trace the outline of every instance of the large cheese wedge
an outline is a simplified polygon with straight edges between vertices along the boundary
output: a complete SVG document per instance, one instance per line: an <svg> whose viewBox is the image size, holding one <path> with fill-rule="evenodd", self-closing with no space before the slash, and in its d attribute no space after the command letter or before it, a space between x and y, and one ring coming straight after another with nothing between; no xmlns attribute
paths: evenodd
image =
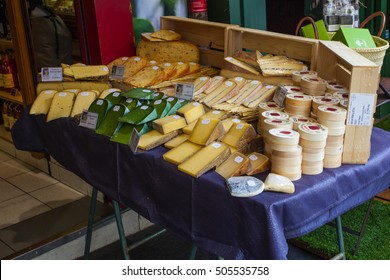
<svg viewBox="0 0 390 280"><path fill-rule="evenodd" d="M164 118L168 113L170 109L170 103L163 99L158 99L154 101L153 100L152 105L155 109L157 114L157 118Z"/></svg>
<svg viewBox="0 0 390 280"><path fill-rule="evenodd" d="M201 70L201 67L199 63L193 62L189 62L189 70L187 74L188 75L192 74L197 73Z"/></svg>
<svg viewBox="0 0 390 280"><path fill-rule="evenodd" d="M263 192L264 190L264 183L260 180L255 177L249 176L238 176L234 177L228 178L226 183L231 195L237 197L249 197L257 195Z"/></svg>
<svg viewBox="0 0 390 280"><path fill-rule="evenodd" d="M179 109L188 103L188 101L181 99L179 99L175 97L170 97L166 98L167 103L169 103L170 107L170 108L167 114L168 115L176 114L177 110Z"/></svg>
<svg viewBox="0 0 390 280"><path fill-rule="evenodd" d="M217 110L210 110L201 117L207 118L211 118L216 119L223 120L229 117L229 112L225 111Z"/></svg>
<svg viewBox="0 0 390 280"><path fill-rule="evenodd" d="M71 65L70 68L72 70L75 80L92 80L107 79L109 74L109 69L107 66L103 65L90 65L84 66L74 65L76 66Z"/></svg>
<svg viewBox="0 0 390 280"><path fill-rule="evenodd" d="M92 112L98 114L98 120L97 118L96 128L98 128L103 120L105 116L107 111L112 107L112 105L108 100L99 98L94 101L93 101L88 109L89 112Z"/></svg>
<svg viewBox="0 0 390 280"><path fill-rule="evenodd" d="M229 118L228 118L222 121L222 122L225 132L228 132L231 127L235 124L237 124L243 122L243 121L237 118L233 117Z"/></svg>
<svg viewBox="0 0 390 280"><path fill-rule="evenodd" d="M169 149L170 149L174 148L178 146L184 142L188 140L189 136L190 135L186 134L182 133L184 134L180 134L171 140L165 143L164 146L165 147Z"/></svg>
<svg viewBox="0 0 390 280"><path fill-rule="evenodd" d="M223 136L225 133L223 126L220 120L212 118L207 118L201 117L197 121L193 130L190 136L189 141L196 144L203 145L207 145Z"/></svg>
<svg viewBox="0 0 390 280"><path fill-rule="evenodd" d="M70 116L75 97L75 94L70 92L56 92L54 96L51 103L47 116L47 122L63 117L68 117Z"/></svg>
<svg viewBox="0 0 390 280"><path fill-rule="evenodd" d="M202 148L202 146L188 141L186 141L174 148L164 154L163 155L164 160L165 160L176 165L179 165Z"/></svg>
<svg viewBox="0 0 390 280"><path fill-rule="evenodd" d="M234 58L248 64L254 68L259 70L259 66L257 62L256 53L254 52L247 52L239 50L236 50L233 55L233 59Z"/></svg>
<svg viewBox="0 0 390 280"><path fill-rule="evenodd" d="M256 132L254 128L251 124L245 123L239 123L234 125L233 125L221 140L222 142L235 148L239 148L256 138Z"/></svg>
<svg viewBox="0 0 390 280"><path fill-rule="evenodd" d="M165 29L161 29L159 30L154 32L150 34L150 37L160 39L166 41L176 41L181 39L181 35L178 33L172 30Z"/></svg>
<svg viewBox="0 0 390 280"><path fill-rule="evenodd" d="M178 131L173 131L167 134L162 134L159 132L155 130L151 130L141 136L138 144L138 148L142 149L147 151L162 145L172 139L178 135Z"/></svg>
<svg viewBox="0 0 390 280"><path fill-rule="evenodd" d="M274 94L277 89L277 86L271 85L267 85L260 89L261 90L255 94L257 95L251 96L253 97L247 99L243 104L245 106L249 108L254 108L258 107L259 104L266 101L270 101L272 98Z"/></svg>
<svg viewBox="0 0 390 280"><path fill-rule="evenodd" d="M205 111L203 105L197 102L192 102L185 105L179 109L177 110L177 114L184 117L189 125L191 123L196 120L200 117L205 114Z"/></svg>
<svg viewBox="0 0 390 280"><path fill-rule="evenodd" d="M127 79L131 77L142 69L148 64L148 60L142 58L138 56L126 57L120 57L114 60L107 65L111 71L114 65L124 66L125 68L123 80Z"/></svg>
<svg viewBox="0 0 390 280"><path fill-rule="evenodd" d="M114 92L120 92L122 91L118 88L108 88L110 89L106 89L102 91L98 97L103 99L109 95L110 94Z"/></svg>
<svg viewBox="0 0 390 280"><path fill-rule="evenodd" d="M89 107L95 99L96 99L97 95L95 92L91 91L82 91L76 96L75 101L73 106L72 111L70 116L73 117L76 115L81 114L84 110L88 110Z"/></svg>
<svg viewBox="0 0 390 280"><path fill-rule="evenodd" d="M144 88L153 85L157 82L161 81L164 76L164 72L162 68L158 66L154 65L155 66L147 66L142 69L134 75L124 80L124 82L138 88Z"/></svg>
<svg viewBox="0 0 390 280"><path fill-rule="evenodd" d="M184 76L188 74L190 69L190 67L189 63L181 62L177 62L173 64L175 65L174 75L170 78L172 79L176 79Z"/></svg>
<svg viewBox="0 0 390 280"><path fill-rule="evenodd" d="M249 73L257 75L260 75L260 72L254 67L246 63L236 59L232 57L225 57L224 60L228 63L235 66L239 73L240 72Z"/></svg>
<svg viewBox="0 0 390 280"><path fill-rule="evenodd" d="M292 181L288 178L284 176L272 173L269 173L267 177L264 183L265 183L265 190L268 191L281 192L286 193L290 193L288 194L294 193L295 189L295 187Z"/></svg>
<svg viewBox="0 0 390 280"><path fill-rule="evenodd" d="M219 100L220 100L230 93L236 86L236 83L232 81L228 81L224 82L214 90L203 98L201 101L210 107L215 104L218 104Z"/></svg>
<svg viewBox="0 0 390 280"><path fill-rule="evenodd" d="M132 124L137 124L137 125L149 122L154 120L157 118L157 114L155 108L152 106L146 105L142 105L144 106L137 107L119 119L120 122L124 122Z"/></svg>
<svg viewBox="0 0 390 280"><path fill-rule="evenodd" d="M120 104L117 104L108 110L100 126L95 131L96 133L104 135L111 137L115 132L123 123L121 123L117 120L121 117L126 113L127 109L124 105Z"/></svg>
<svg viewBox="0 0 390 280"><path fill-rule="evenodd" d="M129 145L134 129L141 135L147 132L151 131L151 128L146 124L137 125L125 123L122 123L122 125L118 127L117 132L116 130L110 139L110 140L114 142L121 143L127 145Z"/></svg>
<svg viewBox="0 0 390 280"><path fill-rule="evenodd" d="M44 90L48 90L65 91L68 89L79 89L84 91L93 90L97 90L101 92L102 91L106 89L111 88L111 84L107 82L85 81L75 81L71 82L42 82L38 83L37 87L36 88L36 92L38 93Z"/></svg>
<svg viewBox="0 0 390 280"><path fill-rule="evenodd" d="M51 103L54 96L57 91L55 90L43 90L45 91L41 91L35 100L30 109L30 114L36 114L34 115L43 114L47 114L50 108Z"/></svg>
<svg viewBox="0 0 390 280"><path fill-rule="evenodd" d="M140 100L134 98L130 98L122 97L120 104L122 104L126 106L128 110L132 110L137 107L142 105L141 101L138 101Z"/></svg>
<svg viewBox="0 0 390 280"><path fill-rule="evenodd" d="M256 152L252 152L248 157L250 161L250 165L248 169L246 174L249 175L253 175L264 172L270 168L270 161L268 157L262 154Z"/></svg>
<svg viewBox="0 0 390 280"><path fill-rule="evenodd" d="M171 132L182 128L186 126L187 124L184 118L178 115L170 115L172 116L168 116L158 119L154 120L152 123L153 128L163 134L166 134Z"/></svg>
<svg viewBox="0 0 390 280"><path fill-rule="evenodd" d="M228 157L226 161L225 161L217 167L215 171L219 174L226 179L227 179L233 176L239 176L245 174L250 164L250 161L248 157L243 154L239 152L235 152Z"/></svg>
<svg viewBox="0 0 390 280"><path fill-rule="evenodd" d="M248 80L247 80L242 77L237 77L230 79L227 81L232 81L236 83L236 85L232 91L231 91L223 97L216 103L213 105L215 106L215 104L220 104L225 102L225 101L229 100L238 95L238 94L245 84L248 83Z"/></svg>
<svg viewBox="0 0 390 280"><path fill-rule="evenodd" d="M178 166L179 170L191 176L196 178L202 176L206 172L219 165L229 157L230 153L230 149L226 144L218 142L213 142L200 150L193 155Z"/></svg>
<svg viewBox="0 0 390 280"><path fill-rule="evenodd" d="M162 79L162 81L164 81L172 79L172 78L175 73L175 65L171 63L167 62L163 62L165 63L159 63L158 66L162 68L164 73L164 75Z"/></svg>

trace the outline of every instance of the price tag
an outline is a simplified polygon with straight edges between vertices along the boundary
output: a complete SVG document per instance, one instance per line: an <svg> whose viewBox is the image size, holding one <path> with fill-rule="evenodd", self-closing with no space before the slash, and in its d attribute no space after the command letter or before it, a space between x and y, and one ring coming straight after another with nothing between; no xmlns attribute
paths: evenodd
<svg viewBox="0 0 390 280"><path fill-rule="evenodd" d="M133 153L134 154L136 154L138 145L140 139L140 135L136 129L134 128L128 145Z"/></svg>
<svg viewBox="0 0 390 280"><path fill-rule="evenodd" d="M123 65L113 65L112 70L111 68L110 78L112 79L123 80L124 78L125 70L125 66Z"/></svg>
<svg viewBox="0 0 390 280"><path fill-rule="evenodd" d="M192 83L178 83L177 82L175 90L177 99L178 98L186 100L190 100L189 101L193 99L194 89L194 84Z"/></svg>
<svg viewBox="0 0 390 280"><path fill-rule="evenodd" d="M348 118L347 123L348 125L363 126L370 126L372 121L375 104L375 95L371 94L351 93L349 98L350 102L348 112Z"/></svg>
<svg viewBox="0 0 390 280"><path fill-rule="evenodd" d="M80 122L79 126L84 127L95 130L96 128L99 114L94 112L90 112L86 110L84 110L81 115Z"/></svg>
<svg viewBox="0 0 390 280"><path fill-rule="evenodd" d="M60 67L45 67L41 68L41 79L43 82L58 81L62 81L63 77L62 72L62 68Z"/></svg>

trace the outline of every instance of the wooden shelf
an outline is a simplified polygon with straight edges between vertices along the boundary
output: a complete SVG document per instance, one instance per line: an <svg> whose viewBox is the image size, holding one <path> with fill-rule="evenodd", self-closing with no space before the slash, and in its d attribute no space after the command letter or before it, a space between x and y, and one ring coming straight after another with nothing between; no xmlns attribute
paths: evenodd
<svg viewBox="0 0 390 280"><path fill-rule="evenodd" d="M13 102L19 104L24 105L22 96L21 95L15 96L13 96L9 93L4 91L0 91L0 99L1 99Z"/></svg>
<svg viewBox="0 0 390 280"><path fill-rule="evenodd" d="M13 48L13 44L12 40L8 40L6 39L0 38L0 48L3 49Z"/></svg>
<svg viewBox="0 0 390 280"><path fill-rule="evenodd" d="M12 137L10 131L5 130L4 126L2 123L0 126L0 139L3 139L7 141L12 143L13 141L12 142Z"/></svg>

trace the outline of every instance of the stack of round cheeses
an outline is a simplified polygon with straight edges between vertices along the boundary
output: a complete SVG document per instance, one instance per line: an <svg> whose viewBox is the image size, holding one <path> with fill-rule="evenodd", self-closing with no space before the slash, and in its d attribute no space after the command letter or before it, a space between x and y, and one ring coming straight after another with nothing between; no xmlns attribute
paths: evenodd
<svg viewBox="0 0 390 280"><path fill-rule="evenodd" d="M271 172L287 177L291 180L297 180L301 178L302 172L301 168L302 156L302 148L298 145L299 141L299 133L291 129L278 128L274 128L269 131L267 139L267 143L272 150L271 155Z"/></svg>
<svg viewBox="0 0 390 280"><path fill-rule="evenodd" d="M262 113L266 111L281 111L284 109L278 105L274 102L270 102L272 101L268 102L264 102L259 104L258 111L260 117Z"/></svg>
<svg viewBox="0 0 390 280"><path fill-rule="evenodd" d="M298 131L298 125L301 123L316 123L316 120L313 118L297 115L296 116L292 116L288 119L292 122L293 126L293 130Z"/></svg>
<svg viewBox="0 0 390 280"><path fill-rule="evenodd" d="M327 87L326 92L332 94L339 93L344 94L344 93L348 94L349 92L349 90L345 87L344 86L339 84L335 82L332 82L328 81L327 83Z"/></svg>
<svg viewBox="0 0 390 280"><path fill-rule="evenodd" d="M284 111L290 115L299 115L309 117L311 112L312 102L312 96L306 95L302 93L290 93L286 95L285 102L285 107Z"/></svg>
<svg viewBox="0 0 390 280"><path fill-rule="evenodd" d="M336 106L338 105L340 101L338 97L330 96L317 96L319 97L314 97L312 103L312 111L311 115L313 118L317 118L318 111L318 107L322 105L327 105Z"/></svg>
<svg viewBox="0 0 390 280"><path fill-rule="evenodd" d="M314 96L324 96L327 88L327 81L318 77L314 77L303 76L301 79L300 83L301 91L306 94Z"/></svg>
<svg viewBox="0 0 390 280"><path fill-rule="evenodd" d="M335 168L341 166L342 159L343 143L343 137L345 133L346 128L345 123L347 112L344 108L333 106L322 105L318 107L318 122L324 125L328 128L328 133L327 146L325 150L325 154L324 165L325 168Z"/></svg>
<svg viewBox="0 0 390 280"><path fill-rule="evenodd" d="M264 126L264 122L266 119L283 120L288 120L289 116L288 114L277 110L272 110L268 111L265 111L261 113L258 121L257 127L257 131L258 133L263 135L264 131L268 131L270 129L265 129Z"/></svg>
<svg viewBox="0 0 390 280"><path fill-rule="evenodd" d="M302 147L302 174L308 174L313 175L322 173L323 169L323 161L324 159L326 142L328 134L328 129L324 126L320 124L316 123L302 123L298 125L298 131L300 135L300 139L299 143Z"/></svg>
<svg viewBox="0 0 390 280"><path fill-rule="evenodd" d="M292 78L294 86L295 85L300 85L301 79L304 76L311 78L316 78L318 74L317 72L313 71L296 71L292 73Z"/></svg>

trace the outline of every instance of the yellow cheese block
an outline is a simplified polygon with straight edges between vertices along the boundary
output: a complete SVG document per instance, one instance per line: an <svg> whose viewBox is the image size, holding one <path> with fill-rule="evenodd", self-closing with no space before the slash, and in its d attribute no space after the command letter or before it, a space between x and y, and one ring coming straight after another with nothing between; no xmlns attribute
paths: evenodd
<svg viewBox="0 0 390 280"><path fill-rule="evenodd" d="M166 134L171 132L182 128L186 126L187 124L184 118L178 115L171 115L158 119L154 120L152 124L153 128L163 134Z"/></svg>
<svg viewBox="0 0 390 280"><path fill-rule="evenodd" d="M270 161L268 157L262 154L256 152L252 152L248 157L250 161L250 165L248 169L246 174L249 175L254 175L265 171L269 169L270 167Z"/></svg>
<svg viewBox="0 0 390 280"><path fill-rule="evenodd" d="M184 134L191 135L192 132L197 122L197 120L194 121L183 128L182 131Z"/></svg>
<svg viewBox="0 0 390 280"><path fill-rule="evenodd" d="M205 114L205 111L203 105L197 102L190 102L192 103L188 103L182 107L177 111L177 114L184 117L186 120L188 124L189 124L195 121Z"/></svg>
<svg viewBox="0 0 390 280"><path fill-rule="evenodd" d="M254 128L251 124L245 123L239 123L232 126L222 139L222 142L233 147L238 148L246 144L252 140L256 138L256 132Z"/></svg>
<svg viewBox="0 0 390 280"><path fill-rule="evenodd" d="M204 147L197 152L178 166L179 170L193 177L198 178L206 172L217 166L227 159L230 154L230 150L227 144L218 142L214 142Z"/></svg>
<svg viewBox="0 0 390 280"><path fill-rule="evenodd" d="M80 114L84 111L82 110L88 110L88 109L91 104L97 97L97 96L96 92L92 91L82 91L76 96L72 110L70 116L73 117L76 115Z"/></svg>
<svg viewBox="0 0 390 280"><path fill-rule="evenodd" d="M138 144L138 148L145 150L150 150L169 141L178 135L178 131L173 131L167 134L162 134L156 130L152 130L142 135L141 136Z"/></svg>
<svg viewBox="0 0 390 280"><path fill-rule="evenodd" d="M210 110L201 117L208 118L212 118L216 119L223 120L229 117L229 112L225 111L217 110Z"/></svg>
<svg viewBox="0 0 390 280"><path fill-rule="evenodd" d="M211 118L206 118L202 117L198 119L198 120L189 138L189 141L196 144L203 145L207 145L223 136L225 132L222 124L220 120Z"/></svg>
<svg viewBox="0 0 390 280"><path fill-rule="evenodd" d="M231 117L232 118L228 118L222 121L222 122L225 132L228 132L231 127L235 124L237 124L243 122L243 121L237 118Z"/></svg>
<svg viewBox="0 0 390 280"><path fill-rule="evenodd" d="M109 73L109 69L107 66L103 65L92 65L84 66L74 65L76 66L71 65L70 68L72 70L75 80L96 80L102 78L108 78Z"/></svg>
<svg viewBox="0 0 390 280"><path fill-rule="evenodd" d="M226 179L227 179L233 176L239 176L245 174L250 164L250 161L248 157L243 154L239 152L235 152L228 157L229 158L216 168L216 172Z"/></svg>
<svg viewBox="0 0 390 280"><path fill-rule="evenodd" d="M70 82L42 82L38 83L36 90L36 92L40 92L44 90L48 90L65 91L68 89L79 89L83 91L92 90L99 90L100 92L106 89L111 88L111 84L107 82L89 81L74 81Z"/></svg>
<svg viewBox="0 0 390 280"><path fill-rule="evenodd" d="M34 115L43 114L47 114L49 110L50 106L51 103L54 96L57 91L55 90L43 90L45 91L41 91L35 100L30 109L30 114L36 114Z"/></svg>
<svg viewBox="0 0 390 280"><path fill-rule="evenodd" d="M202 146L197 144L192 143L188 141L186 141L174 148L164 154L163 155L164 160L165 160L176 165L179 165L195 153L202 148Z"/></svg>
<svg viewBox="0 0 390 280"><path fill-rule="evenodd" d="M108 88L110 89L106 89L101 92L99 96L99 98L103 99L107 97L109 95L114 92L120 92L122 91L118 88Z"/></svg>
<svg viewBox="0 0 390 280"><path fill-rule="evenodd" d="M170 149L174 148L178 146L184 142L188 140L189 136L188 134L180 134L171 140L165 143L164 146L165 147L169 149Z"/></svg>
<svg viewBox="0 0 390 280"><path fill-rule="evenodd" d="M54 96L50 106L50 108L47 115L47 122L63 117L68 117L70 116L75 97L75 94L70 92L57 92Z"/></svg>
<svg viewBox="0 0 390 280"><path fill-rule="evenodd" d="M82 90L78 89L74 88L75 89L67 89L63 91L75 93L76 95Z"/></svg>

